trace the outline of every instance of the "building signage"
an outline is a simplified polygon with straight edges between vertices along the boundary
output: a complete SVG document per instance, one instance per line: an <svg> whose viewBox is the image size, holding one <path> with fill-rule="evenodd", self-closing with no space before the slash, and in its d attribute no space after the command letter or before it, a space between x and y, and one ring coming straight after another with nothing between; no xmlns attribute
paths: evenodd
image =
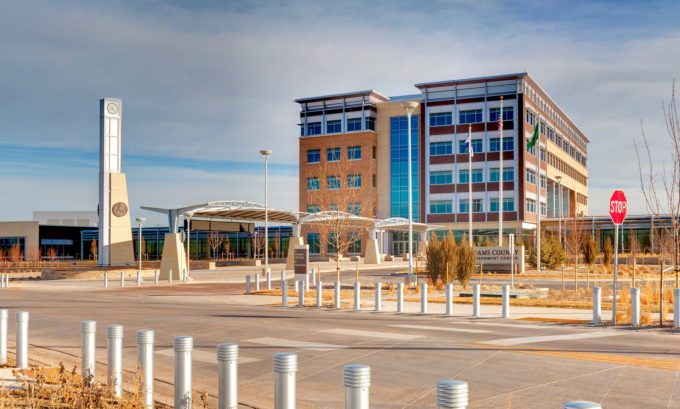
<svg viewBox="0 0 680 409"><path fill-rule="evenodd" d="M509 247L476 247L476 255L478 264L484 263L484 271L489 272L495 269L499 271L510 271L510 267L511 259ZM524 246L515 246L514 255L514 261L516 266L516 273L524 273Z"/></svg>
<svg viewBox="0 0 680 409"><path fill-rule="evenodd" d="M297 245L294 249L294 272L296 276L301 275L306 276L308 271L309 259L309 245Z"/></svg>

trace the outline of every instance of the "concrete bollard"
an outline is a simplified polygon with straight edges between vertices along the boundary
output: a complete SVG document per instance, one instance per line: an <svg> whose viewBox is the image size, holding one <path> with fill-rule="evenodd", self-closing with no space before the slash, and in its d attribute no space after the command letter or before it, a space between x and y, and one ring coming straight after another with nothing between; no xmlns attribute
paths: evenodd
<svg viewBox="0 0 680 409"><path fill-rule="evenodd" d="M141 275L141 271L138 270L136 276L136 282L137 286L141 286L142 280Z"/></svg>
<svg viewBox="0 0 680 409"><path fill-rule="evenodd" d="M7 349L8 327L8 309L0 309L0 365L7 365Z"/></svg>
<svg viewBox="0 0 680 409"><path fill-rule="evenodd" d="M446 307L446 315L449 316L453 315L453 284L448 283L450 284L446 284L445 289L445 295L446 301L445 299Z"/></svg>
<svg viewBox="0 0 680 409"><path fill-rule="evenodd" d="M15 314L16 326L16 368L21 369L28 368L28 334L29 316L29 312L18 312Z"/></svg>
<svg viewBox="0 0 680 409"><path fill-rule="evenodd" d="M467 382L455 380L442 380L437 382L436 393L437 407L440 409L466 408L469 403L468 390L468 386Z"/></svg>
<svg viewBox="0 0 680 409"><path fill-rule="evenodd" d="M404 283L400 281L397 285L397 313L403 313L404 301Z"/></svg>
<svg viewBox="0 0 680 409"><path fill-rule="evenodd" d="M375 306L374 308L376 312L378 312L382 311L381 291L382 287L380 281L376 281L375 284L375 303L374 301Z"/></svg>
<svg viewBox="0 0 680 409"><path fill-rule="evenodd" d="M107 384L116 398L122 396L122 353L124 329L122 325L109 325L107 328Z"/></svg>
<svg viewBox="0 0 680 409"><path fill-rule="evenodd" d="M478 319L481 315L480 294L480 290L481 288L479 284L473 284L473 309L472 316Z"/></svg>
<svg viewBox="0 0 680 409"><path fill-rule="evenodd" d="M266 274L266 286L268 291L272 289L271 271L267 269Z"/></svg>
<svg viewBox="0 0 680 409"><path fill-rule="evenodd" d="M304 305L305 297L304 284L303 280L298 280L297 283L298 283L297 287L298 287L300 291L298 291L298 305L303 307Z"/></svg>
<svg viewBox="0 0 680 409"><path fill-rule="evenodd" d="M322 306L322 299L323 289L322 282L319 280L320 281L316 281L316 304L317 308L321 308Z"/></svg>
<svg viewBox="0 0 680 409"><path fill-rule="evenodd" d="M312 268L311 271L311 280L313 284L316 284L317 280L316 268Z"/></svg>
<svg viewBox="0 0 680 409"><path fill-rule="evenodd" d="M601 287L592 287L592 325L600 325L601 321Z"/></svg>
<svg viewBox="0 0 680 409"><path fill-rule="evenodd" d="M84 383L94 382L95 376L96 339L96 321L91 320L81 321L81 373Z"/></svg>
<svg viewBox="0 0 680 409"><path fill-rule="evenodd" d="M631 325L634 327L640 327L640 292L639 288L631 288ZM676 291L679 289L675 289ZM675 316L677 317L677 313Z"/></svg>
<svg viewBox="0 0 680 409"><path fill-rule="evenodd" d="M361 309L361 283L357 281L354 284L354 310L356 311L360 311Z"/></svg>
<svg viewBox="0 0 680 409"><path fill-rule="evenodd" d="M502 318L506 319L510 317L510 286L506 284L502 286Z"/></svg>
<svg viewBox="0 0 680 409"><path fill-rule="evenodd" d="M309 292L310 290L310 279L309 274L305 274L304 283L304 290L305 292Z"/></svg>
<svg viewBox="0 0 680 409"><path fill-rule="evenodd" d="M674 298L673 302L674 306L674 327L679 329L680 325L680 289L678 288L674 288L673 292Z"/></svg>
<svg viewBox="0 0 680 409"><path fill-rule="evenodd" d="M295 292L298 293L300 292L300 280L295 280Z"/></svg>
<svg viewBox="0 0 680 409"><path fill-rule="evenodd" d="M422 282L420 285L421 299L420 313L423 314L427 314L428 312L428 286L426 282Z"/></svg>
<svg viewBox="0 0 680 409"><path fill-rule="evenodd" d="M340 309L341 307L341 285L340 281L336 281L334 287L334 308L336 309Z"/></svg>
<svg viewBox="0 0 680 409"><path fill-rule="evenodd" d="M104 272L104 288L108 288L109 287L108 272Z"/></svg>
<svg viewBox="0 0 680 409"><path fill-rule="evenodd" d="M174 380L175 389L174 392L174 408L179 409L192 409L192 361L193 339L191 336L176 336L173 341L173 348L175 357Z"/></svg>
<svg viewBox="0 0 680 409"><path fill-rule="evenodd" d="M246 281L245 285L246 289L246 295L250 295L251 293L251 277L248 273L246 276Z"/></svg>
<svg viewBox="0 0 680 409"><path fill-rule="evenodd" d="M286 279L285 271L283 269L280 273L280 283L283 283Z"/></svg>
<svg viewBox="0 0 680 409"><path fill-rule="evenodd" d="M293 353L276 353L274 357L275 389L275 409L295 409L296 405L296 384L297 360L297 355Z"/></svg>
<svg viewBox="0 0 680 409"><path fill-rule="evenodd" d="M141 374L140 394L143 404L148 408L153 408L154 404L153 393L154 373L153 369L154 343L155 334L153 330L146 329L142 330L138 330L136 334L137 352L137 361L139 370Z"/></svg>
<svg viewBox="0 0 680 409"><path fill-rule="evenodd" d="M154 273L154 285L159 285L160 272L159 270L155 270Z"/></svg>
<svg viewBox="0 0 680 409"><path fill-rule="evenodd" d="M173 281L173 273L171 269L170 268L169 273L168 281L171 285Z"/></svg>
<svg viewBox="0 0 680 409"><path fill-rule="evenodd" d="M238 409L238 345L231 343L224 343L217 346L218 376L218 409Z"/></svg>
<svg viewBox="0 0 680 409"><path fill-rule="evenodd" d="M260 290L260 275L256 273L255 275L254 273L255 281L255 292L259 292Z"/></svg>
<svg viewBox="0 0 680 409"><path fill-rule="evenodd" d="M344 376L345 396L345 408L350 409L369 409L369 391L371 383L371 374L370 367L366 365L346 365L343 369Z"/></svg>
<svg viewBox="0 0 680 409"><path fill-rule="evenodd" d="M285 279L283 280L282 281L282 304L284 307L287 306L288 302L287 285L287 283Z"/></svg>
<svg viewBox="0 0 680 409"><path fill-rule="evenodd" d="M602 409L602 407L599 403L584 401L573 401L569 402L565 402L563 406L563 409Z"/></svg>
<svg viewBox="0 0 680 409"><path fill-rule="evenodd" d="M124 272L120 272L120 283L121 287L124 287L125 285L125 281Z"/></svg>

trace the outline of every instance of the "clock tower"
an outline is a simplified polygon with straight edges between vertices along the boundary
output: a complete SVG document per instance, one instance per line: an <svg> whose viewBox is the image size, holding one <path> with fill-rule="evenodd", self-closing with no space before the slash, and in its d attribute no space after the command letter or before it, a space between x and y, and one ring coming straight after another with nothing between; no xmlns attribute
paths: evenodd
<svg viewBox="0 0 680 409"><path fill-rule="evenodd" d="M122 171L122 100L106 98L100 100L100 158L99 181L99 204L98 208L99 220L98 265L103 266L111 266L134 265L135 261L134 257L126 180L126 176Z"/></svg>

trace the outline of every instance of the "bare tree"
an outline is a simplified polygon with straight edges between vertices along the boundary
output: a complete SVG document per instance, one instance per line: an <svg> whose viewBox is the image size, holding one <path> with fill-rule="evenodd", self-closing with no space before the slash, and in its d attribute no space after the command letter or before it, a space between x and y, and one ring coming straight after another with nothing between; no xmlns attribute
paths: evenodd
<svg viewBox="0 0 680 409"><path fill-rule="evenodd" d="M227 237L224 242L223 245L223 251L225 254L227 259L229 259L230 255L230 249L231 243L228 237Z"/></svg>
<svg viewBox="0 0 680 409"><path fill-rule="evenodd" d="M96 261L98 257L98 253L97 240L93 239L91 242L90 247L90 254L92 259Z"/></svg>
<svg viewBox="0 0 680 409"><path fill-rule="evenodd" d="M10 247L10 248L8 252L8 256L11 262L15 264L18 264L23 258L23 253L19 244L15 244Z"/></svg>
<svg viewBox="0 0 680 409"><path fill-rule="evenodd" d="M565 221L566 229L565 241L564 244L569 255L574 261L574 285L576 291L578 288L578 269L582 248L586 238L586 233L582 221L576 216Z"/></svg>
<svg viewBox="0 0 680 409"><path fill-rule="evenodd" d="M253 247L255 252L254 254L254 258L257 259L259 255L263 252L265 244L265 239L264 234L259 234L255 233L253 236Z"/></svg>
<svg viewBox="0 0 680 409"><path fill-rule="evenodd" d="M270 251L271 251L271 256L274 258L279 258L280 256L279 251L280 253L280 235L278 231L277 230L274 234L274 235Z"/></svg>
<svg viewBox="0 0 680 409"><path fill-rule="evenodd" d="M584 258L584 262L588 265L588 269L586 278L587 282L587 287L590 288L589 277L592 271L593 266L597 258L599 252L597 247L597 243L595 242L590 234L586 234L585 238L585 242L583 244L582 251Z"/></svg>
<svg viewBox="0 0 680 409"><path fill-rule="evenodd" d="M209 246L212 250L213 260L217 260L217 251L224 239L217 231L211 231L208 236L208 242Z"/></svg>
<svg viewBox="0 0 680 409"><path fill-rule="evenodd" d="M46 256L50 261L54 261L56 260L58 256L58 252L57 251L54 247L49 247L51 248L48 248Z"/></svg>

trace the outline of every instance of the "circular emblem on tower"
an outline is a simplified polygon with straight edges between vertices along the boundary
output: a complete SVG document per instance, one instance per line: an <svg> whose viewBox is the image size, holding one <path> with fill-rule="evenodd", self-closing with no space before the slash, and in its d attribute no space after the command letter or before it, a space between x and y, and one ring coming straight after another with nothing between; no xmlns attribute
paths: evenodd
<svg viewBox="0 0 680 409"><path fill-rule="evenodd" d="M112 103L108 103L106 108L108 113L111 114L117 114L119 110L118 106L116 103L110 102Z"/></svg>
<svg viewBox="0 0 680 409"><path fill-rule="evenodd" d="M128 208L126 204L122 202L117 202L112 206L112 210L113 214L117 217L122 217L126 215L128 211Z"/></svg>

